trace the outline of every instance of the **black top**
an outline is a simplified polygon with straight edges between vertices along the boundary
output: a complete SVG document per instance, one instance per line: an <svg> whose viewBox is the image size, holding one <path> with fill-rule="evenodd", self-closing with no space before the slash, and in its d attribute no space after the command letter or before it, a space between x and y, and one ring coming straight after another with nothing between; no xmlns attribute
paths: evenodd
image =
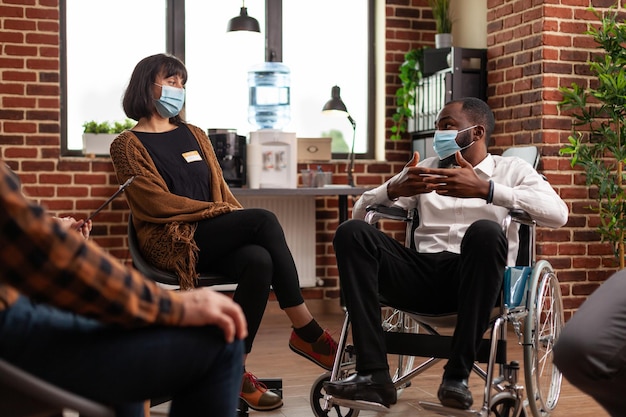
<svg viewBox="0 0 626 417"><path fill-rule="evenodd" d="M160 174L173 194L201 201L211 201L211 174L200 147L192 133L184 124L168 132L158 133L139 132L133 131L147 150Z"/></svg>

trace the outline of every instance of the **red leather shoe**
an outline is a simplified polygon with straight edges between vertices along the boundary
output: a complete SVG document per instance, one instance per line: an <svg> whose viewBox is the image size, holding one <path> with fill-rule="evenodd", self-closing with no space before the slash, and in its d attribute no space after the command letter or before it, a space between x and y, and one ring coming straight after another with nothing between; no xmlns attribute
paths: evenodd
<svg viewBox="0 0 626 417"><path fill-rule="evenodd" d="M268 411L280 408L283 404L281 397L275 393L271 391L250 372L245 372L243 377L240 395L240 398L251 408L258 411Z"/></svg>
<svg viewBox="0 0 626 417"><path fill-rule="evenodd" d="M293 331L292 331L289 342L290 349L296 353L308 359L327 370L332 370L338 346L330 334L325 330L318 340L313 343L306 342L302 339Z"/></svg>

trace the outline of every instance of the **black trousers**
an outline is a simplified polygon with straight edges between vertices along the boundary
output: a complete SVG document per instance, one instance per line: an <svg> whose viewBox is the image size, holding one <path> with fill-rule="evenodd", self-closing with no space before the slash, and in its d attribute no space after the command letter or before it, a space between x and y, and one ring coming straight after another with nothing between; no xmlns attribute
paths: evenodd
<svg viewBox="0 0 626 417"><path fill-rule="evenodd" d="M275 215L267 210L254 208L235 211L199 222L194 238L200 250L197 268L199 272L217 273L231 278L238 283L233 299L241 306L248 324L248 336L245 342L246 353L250 352L270 295L271 285L281 308L297 306L304 302L300 288L299 280L294 260L286 242L283 230Z"/></svg>
<svg viewBox="0 0 626 417"><path fill-rule="evenodd" d="M353 340L357 354L357 371L365 372L388 369L385 347L381 325L379 294L396 306L430 314L457 312L458 320L452 342L452 355L445 368L445 377L468 378L481 339L489 324L490 315L500 293L507 256L508 244L506 237L497 223L486 220L477 221L469 227L462 241L460 255L448 252L424 254L408 248L361 220L351 220L340 225L335 235L334 244L341 283L347 308L352 322Z"/></svg>
<svg viewBox="0 0 626 417"><path fill-rule="evenodd" d="M235 417L241 383L243 348L241 341L226 344L223 333L217 326L189 327L161 326L157 325L131 329L109 325L21 297L10 307L0 312L0 356L15 365L47 381L87 398L113 406L117 417L144 417L143 404L146 399L171 397L170 417L195 417L199 415L221 417Z"/></svg>

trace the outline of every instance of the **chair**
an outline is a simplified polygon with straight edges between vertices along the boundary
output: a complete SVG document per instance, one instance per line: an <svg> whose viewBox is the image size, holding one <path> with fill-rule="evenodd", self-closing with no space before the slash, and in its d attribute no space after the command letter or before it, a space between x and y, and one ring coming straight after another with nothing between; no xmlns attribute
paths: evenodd
<svg viewBox="0 0 626 417"><path fill-rule="evenodd" d="M134 226L131 213L129 216L128 229L129 250L134 267L146 276L158 283L178 287L179 283L178 278L175 273L159 269L147 261L141 253ZM229 284L234 286L237 282L224 276L215 274L200 274L197 280L198 287L224 285ZM259 378L259 381L263 383L266 387L282 397L282 378ZM248 406L244 401L240 401L239 410L239 416L242 417L248 416ZM151 406L160 404L170 399L152 399Z"/></svg>
<svg viewBox="0 0 626 417"><path fill-rule="evenodd" d="M69 409L78 412L81 417L114 417L115 415L112 409L55 386L19 368L0 358L0 416L21 417L45 417L60 416L64 409Z"/></svg>
<svg viewBox="0 0 626 417"><path fill-rule="evenodd" d="M530 164L535 168L537 168L539 160L539 156L538 147L530 145L528 146L517 146L506 149L502 154L503 157L508 157L515 156L520 158L526 161Z"/></svg>
<svg viewBox="0 0 626 417"><path fill-rule="evenodd" d="M136 235L136 231L133 223L132 214L129 216L128 229L129 250L134 267L141 272L147 277L158 283L177 287L180 283L175 273L159 269L147 261L141 253ZM236 284L236 282L223 276L215 274L201 274L198 278L198 286L211 286L227 284Z"/></svg>
<svg viewBox="0 0 626 417"><path fill-rule="evenodd" d="M488 338L483 339L473 369L485 382L482 402L477 402L478 410L463 410L445 407L438 403L423 401L419 403L425 410L450 416L486 416L494 414L500 417L547 417L555 409L559 397L562 378L561 373L552 363L552 347L556 341L564 324L562 299L558 280L551 265L545 260L535 261L535 223L524 211L511 211L501 226L506 231L513 221L529 229L526 244L521 239L518 260L526 260L520 266L506 268L500 306L494 309ZM451 336L442 335L439 329L455 327L457 315L425 315L418 312L397 309L381 298L382 322L388 353L396 357L390 361L391 378L399 393L409 386L412 379L442 359L450 358ZM354 347L349 345L350 317L346 311L333 370L320 376L313 384L310 396L313 412L318 417L337 414L348 416L356 415L360 409L374 409L378 411L387 411L386 407L334 398L324 392L323 382L343 380L355 371ZM367 209L376 213L378 217L406 221L406 246L412 245L412 231L418 215L416 210L408 211L398 208L372 206ZM520 365L517 361L506 362L507 323L511 324L523 351L523 367L525 387L518 380Z"/></svg>

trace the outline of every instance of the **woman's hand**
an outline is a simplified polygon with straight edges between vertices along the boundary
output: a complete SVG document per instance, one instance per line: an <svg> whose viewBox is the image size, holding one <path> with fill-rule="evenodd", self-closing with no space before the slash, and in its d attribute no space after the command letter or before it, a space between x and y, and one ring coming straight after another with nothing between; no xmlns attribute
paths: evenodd
<svg viewBox="0 0 626 417"><path fill-rule="evenodd" d="M85 239L89 238L92 227L92 223L91 219L86 222L82 220L78 221L75 218L68 216L60 218L61 217L53 217L65 231L71 230L75 230L81 233Z"/></svg>

